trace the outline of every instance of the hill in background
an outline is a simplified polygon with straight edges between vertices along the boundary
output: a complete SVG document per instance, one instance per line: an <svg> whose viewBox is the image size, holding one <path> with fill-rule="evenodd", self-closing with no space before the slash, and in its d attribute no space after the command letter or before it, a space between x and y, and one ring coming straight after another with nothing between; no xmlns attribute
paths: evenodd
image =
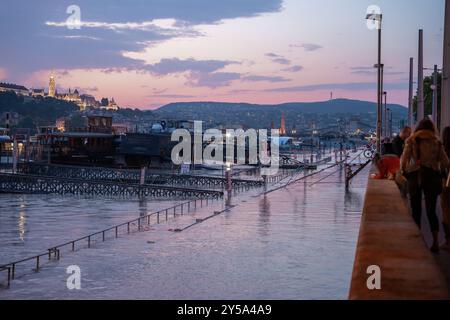
<svg viewBox="0 0 450 320"><path fill-rule="evenodd" d="M364 101L343 99L338 99L324 102L302 103L297 102L274 105L263 105L243 103L199 102L188 102L172 103L155 110L155 114L162 118L171 118L191 120L200 119L211 122L217 121L226 124L244 124L251 127L269 127L272 121L278 125L281 118L281 113L285 113L286 121L288 127L303 125L312 122L318 123L340 119L359 118L362 122L373 123L376 118L377 108L377 103ZM406 119L408 112L406 108L400 105L394 104L388 104L388 106L393 112L393 123Z"/></svg>
<svg viewBox="0 0 450 320"><path fill-rule="evenodd" d="M69 115L75 112L79 109L74 103L59 100L47 97L45 98L27 99L22 96L18 96L13 92L0 92L0 116L2 116L0 120L0 126L2 126L5 120L3 115L7 112L14 112L20 114L20 122L13 127L33 129L31 130L35 131L37 126L54 125L57 118Z"/></svg>
<svg viewBox="0 0 450 320"><path fill-rule="evenodd" d="M272 124L279 128L282 114L285 114L287 128L307 128L313 125L319 128L336 125L340 123L355 119L360 122L366 124L365 127L374 127L376 120L376 103L355 100L337 99L332 101L308 103L287 103L276 105L265 105L242 103L204 102L185 102L173 103L163 106L156 110L122 109L111 113L116 122L123 122L140 123L144 126L150 126L154 118L164 119L197 120L205 121L208 126L225 125L223 126L238 125L255 128L269 128ZM0 117L6 112L17 112L20 116L20 122L14 127L23 128L29 128L35 131L38 126L49 125L54 125L57 118L70 116L79 115L79 108L73 103L46 97L34 99L26 98L19 96L12 92L0 92ZM407 108L394 104L387 105L393 112L393 122L394 126L407 118ZM0 120L0 128L4 122L3 116Z"/></svg>

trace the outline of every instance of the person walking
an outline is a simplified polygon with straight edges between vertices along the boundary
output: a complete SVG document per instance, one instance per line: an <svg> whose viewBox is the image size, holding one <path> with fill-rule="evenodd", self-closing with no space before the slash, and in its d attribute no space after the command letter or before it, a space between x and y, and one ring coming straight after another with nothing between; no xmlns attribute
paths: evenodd
<svg viewBox="0 0 450 320"><path fill-rule="evenodd" d="M413 135L407 139L401 159L401 169L408 181L408 190L413 218L418 227L421 228L422 206L422 194L424 194L426 210L433 238L433 244L430 250L435 253L439 252L438 233L439 235L439 222L436 212L436 208L438 196L442 193L442 171L448 168L449 164L449 160L446 154L442 143L436 134L436 129L434 123L429 119L423 119L418 125Z"/></svg>
<svg viewBox="0 0 450 320"><path fill-rule="evenodd" d="M441 197L441 205L443 217L443 223L446 240L446 243L441 247L445 250L450 251L450 185L445 185L442 192ZM450 158L450 127L446 127L443 131L442 138L444 149L448 157ZM446 170L447 177L449 173L449 170Z"/></svg>
<svg viewBox="0 0 450 320"><path fill-rule="evenodd" d="M392 143L392 147L394 154L395 154L400 158L403 152L405 141L410 137L412 132L411 128L407 126L403 128L400 134L393 139Z"/></svg>

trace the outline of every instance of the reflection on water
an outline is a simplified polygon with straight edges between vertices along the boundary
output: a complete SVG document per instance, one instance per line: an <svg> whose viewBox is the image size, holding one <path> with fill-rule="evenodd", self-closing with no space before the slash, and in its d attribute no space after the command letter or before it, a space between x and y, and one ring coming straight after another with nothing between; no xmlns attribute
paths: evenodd
<svg viewBox="0 0 450 320"><path fill-rule="evenodd" d="M345 212L348 213L360 212L363 205L364 198L361 194L361 193L350 191L352 190L347 190L345 193Z"/></svg>
<svg viewBox="0 0 450 320"><path fill-rule="evenodd" d="M151 231L138 233L103 243L96 243L93 248L65 254L60 262L51 264L38 274L32 273L15 280L11 290L0 292L0 298L58 298L77 299L81 298L168 299L347 299L368 172L364 171L354 179L349 190L345 190L344 176L339 172L327 177L335 169L269 194L257 196L261 190L238 195L230 200L234 206L230 210L179 233L170 232L175 228L182 228L225 207L224 202L201 208L167 223L152 227ZM154 202L141 199L131 200L95 199L49 196L0 196L0 263L42 251L51 246L160 209L173 206L172 202ZM65 268L74 263L82 268L82 291L68 291L65 286L66 277ZM18 225L23 241L21 246L16 246ZM321 183L315 183L325 177Z"/></svg>
<svg viewBox="0 0 450 320"><path fill-rule="evenodd" d="M269 197L267 195L263 195L260 200L259 203L259 226L258 228L260 233L259 234L263 237L268 235L270 228L270 219L271 213L270 208L271 210Z"/></svg>
<svg viewBox="0 0 450 320"><path fill-rule="evenodd" d="M24 210L26 205L22 204L20 206L21 211L20 209L19 213L18 224L19 237L21 241L24 241L25 232L26 216Z"/></svg>
<svg viewBox="0 0 450 320"><path fill-rule="evenodd" d="M149 212L148 213L147 203L147 199L145 198L140 198L139 201L139 213L140 217L146 216Z"/></svg>
<svg viewBox="0 0 450 320"><path fill-rule="evenodd" d="M12 195L0 194L0 265L12 261L44 252L49 247L75 239L100 230L157 210L174 205L173 201L162 201L157 202L143 199L116 200L112 199L98 199L82 197L66 197L55 195Z"/></svg>

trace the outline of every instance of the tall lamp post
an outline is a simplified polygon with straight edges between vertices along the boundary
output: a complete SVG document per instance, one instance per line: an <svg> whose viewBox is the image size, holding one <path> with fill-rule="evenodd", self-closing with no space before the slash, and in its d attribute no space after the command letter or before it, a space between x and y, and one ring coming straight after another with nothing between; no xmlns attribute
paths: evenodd
<svg viewBox="0 0 450 320"><path fill-rule="evenodd" d="M436 65L434 65L433 82L433 96L432 111L433 121L436 125L437 124L438 118L438 110L437 106L438 100L438 75L438 66Z"/></svg>
<svg viewBox="0 0 450 320"><path fill-rule="evenodd" d="M413 66L414 60L411 56L410 60L410 64L409 83L408 104L408 125L412 128L415 122L414 120L413 105L413 72L414 68Z"/></svg>
<svg viewBox="0 0 450 320"><path fill-rule="evenodd" d="M424 119L425 114L424 113L424 90L423 73L424 69L423 64L423 31L421 28L419 31L419 39L418 62L418 79L417 102L417 122L419 122Z"/></svg>
<svg viewBox="0 0 450 320"><path fill-rule="evenodd" d="M433 83L431 86L432 92L433 90L432 101L432 119L438 128L439 126L438 122L437 124L438 118L438 66L434 64L433 75Z"/></svg>
<svg viewBox="0 0 450 320"><path fill-rule="evenodd" d="M381 96L382 92L381 87L382 86L381 81L382 72L381 61L381 47L382 13L370 13L366 15L366 20L370 20L377 23L378 37L378 60L377 67L378 71L377 98L377 102L378 106L377 111L377 125L376 130L377 148L377 152L381 154L381 142L382 120L382 100Z"/></svg>
<svg viewBox="0 0 450 320"><path fill-rule="evenodd" d="M387 124L386 128L387 130L386 132L386 136L387 138L391 138L392 134L392 112L390 108L387 108L386 113L387 114L386 119Z"/></svg>
<svg viewBox="0 0 450 320"><path fill-rule="evenodd" d="M443 59L441 93L441 111L440 128L442 131L445 127L450 125L450 61L450 0L446 0L445 5L445 20L444 24Z"/></svg>
<svg viewBox="0 0 450 320"><path fill-rule="evenodd" d="M384 136L387 137L389 136L388 125L388 117L387 110L388 112L387 105L387 92L385 91L383 92L384 100Z"/></svg>
<svg viewBox="0 0 450 320"><path fill-rule="evenodd" d="M439 129L440 125L437 121L438 121L438 94L439 90L438 83L438 72L443 70L442 69L438 69L438 65L434 65L434 68L424 68L424 70L433 70L433 76L432 74L433 80L433 84L430 86L432 91L433 91L432 96L432 112L431 117L432 115L432 120L436 125Z"/></svg>

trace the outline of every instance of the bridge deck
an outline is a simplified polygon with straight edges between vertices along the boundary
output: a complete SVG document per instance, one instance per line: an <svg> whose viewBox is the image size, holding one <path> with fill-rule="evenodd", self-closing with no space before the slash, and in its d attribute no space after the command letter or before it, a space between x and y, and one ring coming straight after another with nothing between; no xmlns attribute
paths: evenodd
<svg viewBox="0 0 450 320"><path fill-rule="evenodd" d="M52 176L62 178L76 179L97 180L115 181L131 183L137 183L140 179L140 170L105 168L85 167L57 165L27 164L23 164L19 166L20 173L35 175ZM156 174L149 172L145 176L145 181L150 184L197 187L204 188L222 188L226 182L223 177L218 177L194 175L187 175L160 173ZM232 181L234 188L240 188L257 187L262 186L264 182L260 179L234 179Z"/></svg>
<svg viewBox="0 0 450 320"><path fill-rule="evenodd" d="M355 261L349 298L356 299L448 299L449 297L445 278L429 250L426 246L421 233L414 222L395 182L387 180L379 180L369 179L365 200ZM369 290L367 286L368 277L367 268L373 265L379 266L381 270L381 290Z"/></svg>
<svg viewBox="0 0 450 320"><path fill-rule="evenodd" d="M33 175L0 173L0 192L7 193L67 194L86 195L113 196L135 196L159 198L169 198L179 199L194 198L198 199L203 198L219 198L223 196L223 192L216 190L209 190L194 188L147 184L143 185L108 181L89 180Z"/></svg>

